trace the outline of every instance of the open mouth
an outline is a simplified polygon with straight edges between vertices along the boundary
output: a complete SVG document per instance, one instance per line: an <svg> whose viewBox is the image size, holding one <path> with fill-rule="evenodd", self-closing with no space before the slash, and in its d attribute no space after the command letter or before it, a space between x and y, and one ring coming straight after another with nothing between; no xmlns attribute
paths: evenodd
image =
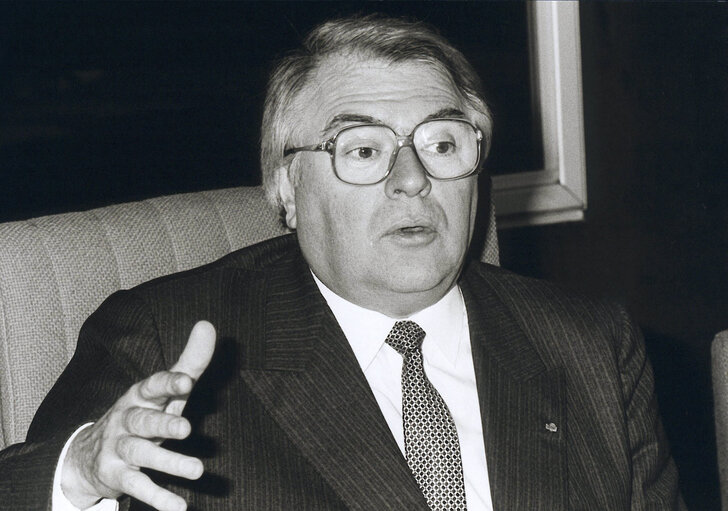
<svg viewBox="0 0 728 511"><path fill-rule="evenodd" d="M406 243L408 246L414 244L419 245L430 242L434 239L436 232L434 228L424 225L407 225L395 228L389 231L390 239L395 240L399 243Z"/></svg>
<svg viewBox="0 0 728 511"><path fill-rule="evenodd" d="M438 235L437 223L426 216L422 215L413 215L411 216L403 216L398 219L393 218L384 234L390 241L408 246L418 246L432 242Z"/></svg>
<svg viewBox="0 0 728 511"><path fill-rule="evenodd" d="M423 226L406 226L398 229L397 228L397 232L404 234L414 234L426 232L431 232L430 228Z"/></svg>
<svg viewBox="0 0 728 511"><path fill-rule="evenodd" d="M394 243L401 247L422 247L431 243L437 238L437 230L432 226L427 224L403 222L398 225L393 226L387 233L387 237L389 241Z"/></svg>

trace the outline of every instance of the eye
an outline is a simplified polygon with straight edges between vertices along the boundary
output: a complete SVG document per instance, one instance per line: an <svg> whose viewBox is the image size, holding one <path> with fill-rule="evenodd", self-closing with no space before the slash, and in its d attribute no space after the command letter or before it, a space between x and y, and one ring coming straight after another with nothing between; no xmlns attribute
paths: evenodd
<svg viewBox="0 0 728 511"><path fill-rule="evenodd" d="M442 154L446 154L453 151L455 147L454 143L443 141L436 143L434 148L437 153Z"/></svg>
<svg viewBox="0 0 728 511"><path fill-rule="evenodd" d="M366 146L362 146L360 147L356 147L346 152L346 157L357 160L368 160L376 157L379 151L374 148Z"/></svg>
<svg viewBox="0 0 728 511"><path fill-rule="evenodd" d="M423 147L424 151L432 154L443 155L452 155L457 151L457 146L454 142L443 140L439 141L435 141L428 144Z"/></svg>
<svg viewBox="0 0 728 511"><path fill-rule="evenodd" d="M374 153L374 149L369 147L361 147L356 150L356 156L362 159L367 159L372 157Z"/></svg>

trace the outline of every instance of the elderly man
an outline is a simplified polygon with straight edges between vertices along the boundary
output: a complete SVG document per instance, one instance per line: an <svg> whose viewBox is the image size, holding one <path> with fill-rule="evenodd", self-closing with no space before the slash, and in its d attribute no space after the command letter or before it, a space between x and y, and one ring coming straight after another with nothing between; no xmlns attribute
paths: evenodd
<svg viewBox="0 0 728 511"><path fill-rule="evenodd" d="M263 124L262 163L267 190L295 233L234 253L212 264L112 295L84 324L74 358L38 412L25 443L0 455L0 508L27 509L111 508L144 502L159 510L196 509L550 509L682 509L676 470L667 450L653 392L652 375L639 334L619 307L566 294L546 283L526 279L465 258L475 225L478 175L491 135L491 120L473 69L458 51L426 27L394 19L367 17L328 22L310 33L302 50L282 60L271 77Z"/></svg>

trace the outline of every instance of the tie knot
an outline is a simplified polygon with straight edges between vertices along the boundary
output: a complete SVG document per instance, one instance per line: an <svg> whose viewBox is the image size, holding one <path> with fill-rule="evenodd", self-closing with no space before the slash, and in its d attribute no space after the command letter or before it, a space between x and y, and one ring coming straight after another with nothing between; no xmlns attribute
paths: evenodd
<svg viewBox="0 0 728 511"><path fill-rule="evenodd" d="M426 334L424 330L416 323L412 321L397 321L394 325L392 329L389 333L385 341L389 345L403 356L415 350L418 350Z"/></svg>

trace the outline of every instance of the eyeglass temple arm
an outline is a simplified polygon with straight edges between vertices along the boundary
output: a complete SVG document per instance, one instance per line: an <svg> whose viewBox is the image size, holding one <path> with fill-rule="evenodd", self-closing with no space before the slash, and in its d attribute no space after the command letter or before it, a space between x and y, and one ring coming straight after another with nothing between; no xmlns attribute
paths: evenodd
<svg viewBox="0 0 728 511"><path fill-rule="evenodd" d="M325 151L330 152L330 148L331 144L329 140L328 140L319 144L289 148L284 150L284 156L288 156L288 155L303 151Z"/></svg>

